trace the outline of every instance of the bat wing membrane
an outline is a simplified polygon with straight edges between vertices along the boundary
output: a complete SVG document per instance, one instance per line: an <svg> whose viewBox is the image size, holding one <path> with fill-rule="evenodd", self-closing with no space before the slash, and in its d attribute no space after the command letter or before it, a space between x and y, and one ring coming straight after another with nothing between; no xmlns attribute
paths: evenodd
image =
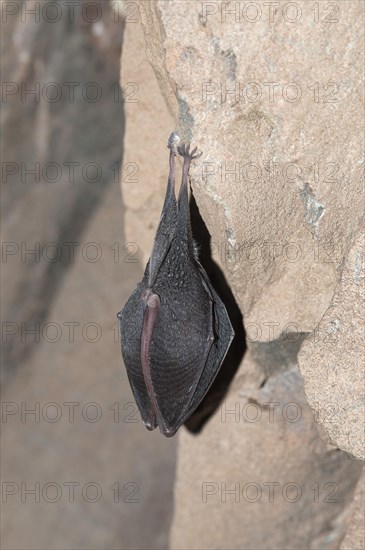
<svg viewBox="0 0 365 550"><path fill-rule="evenodd" d="M212 297L212 320L214 335L215 337L212 346L210 347L206 362L203 369L192 400L191 400L189 409L185 412L181 423L184 423L191 415L203 398L209 389L219 371L221 365L226 355L234 336L234 332L225 307L223 303L211 284L202 268L201 268L206 278L203 279L209 290L209 292Z"/></svg>

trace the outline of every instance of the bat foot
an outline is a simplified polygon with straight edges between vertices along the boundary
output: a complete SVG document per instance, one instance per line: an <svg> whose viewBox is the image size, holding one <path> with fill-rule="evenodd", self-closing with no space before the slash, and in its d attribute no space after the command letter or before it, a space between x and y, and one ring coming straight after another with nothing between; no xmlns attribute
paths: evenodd
<svg viewBox="0 0 365 550"><path fill-rule="evenodd" d="M190 143L184 144L186 143L184 143L177 147L178 154L184 158L188 158L191 160L195 159L199 157L203 154L201 150L200 152L196 146L190 153Z"/></svg>
<svg viewBox="0 0 365 550"><path fill-rule="evenodd" d="M177 146L180 141L180 138L176 132L172 132L170 136L169 137L167 146L175 155L177 154L176 151Z"/></svg>

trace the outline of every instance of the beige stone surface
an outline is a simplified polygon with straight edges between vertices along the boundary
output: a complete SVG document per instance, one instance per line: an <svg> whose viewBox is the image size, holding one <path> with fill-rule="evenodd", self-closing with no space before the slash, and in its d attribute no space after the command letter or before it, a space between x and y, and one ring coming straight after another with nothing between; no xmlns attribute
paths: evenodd
<svg viewBox="0 0 365 550"><path fill-rule="evenodd" d="M343 550L359 550L365 548L365 520L364 516L365 498L365 486L364 471L358 482L355 493L353 502L351 507L346 536L342 541L340 549Z"/></svg>
<svg viewBox="0 0 365 550"><path fill-rule="evenodd" d="M208 422L202 434L195 436L183 430L179 438L177 478L175 486L175 512L170 541L171 548L208 549L213 548L236 549L309 549L338 548L345 533L346 507L349 503L362 465L348 460L345 453L329 447L319 437L315 419L306 401L301 377L288 348L287 360L290 366L272 360L276 345L274 341L263 351L257 343L256 358L248 352L238 372L236 380L217 412ZM272 369L272 374L266 382L264 372L266 368Z"/></svg>
<svg viewBox="0 0 365 550"><path fill-rule="evenodd" d="M304 343L298 356L299 366L305 380L305 391L310 404L316 412L330 442L357 458L365 459L365 436L364 432L365 404L364 398L365 374L364 317L363 313L364 283L364 233L362 230L355 238L344 264L340 281L329 307L315 331Z"/></svg>

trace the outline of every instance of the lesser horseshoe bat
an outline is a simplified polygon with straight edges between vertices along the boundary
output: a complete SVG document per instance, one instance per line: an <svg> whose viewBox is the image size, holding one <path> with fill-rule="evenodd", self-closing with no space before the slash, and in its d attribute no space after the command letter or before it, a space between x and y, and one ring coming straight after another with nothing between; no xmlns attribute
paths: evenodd
<svg viewBox="0 0 365 550"><path fill-rule="evenodd" d="M120 327L123 357L131 387L145 426L151 431L159 426L161 433L168 437L172 436L194 411L210 387L220 367L234 336L234 332L225 307L211 283L199 260L191 230L188 190L189 170L191 161L199 156L196 148L190 151L190 144L177 145L177 152L183 158L182 181L178 197L175 197L175 163L177 135L173 132L169 139L169 173L165 200L151 255L142 279L118 316Z"/></svg>

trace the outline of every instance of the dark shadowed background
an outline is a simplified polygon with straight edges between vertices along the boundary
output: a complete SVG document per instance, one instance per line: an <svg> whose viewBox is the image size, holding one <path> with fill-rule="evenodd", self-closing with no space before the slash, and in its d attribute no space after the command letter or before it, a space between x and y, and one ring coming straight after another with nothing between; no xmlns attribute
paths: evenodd
<svg viewBox="0 0 365 550"><path fill-rule="evenodd" d="M1 116L2 144L2 392L2 545L3 549L165 548L172 515L172 486L175 473L175 441L145 430L137 411L121 359L116 315L141 277L143 268L138 251L126 246L123 233L123 214L119 178L123 160L124 116L123 95L119 87L120 62L123 43L123 19L119 2L95 2L46 2L2 2L2 93Z"/></svg>

